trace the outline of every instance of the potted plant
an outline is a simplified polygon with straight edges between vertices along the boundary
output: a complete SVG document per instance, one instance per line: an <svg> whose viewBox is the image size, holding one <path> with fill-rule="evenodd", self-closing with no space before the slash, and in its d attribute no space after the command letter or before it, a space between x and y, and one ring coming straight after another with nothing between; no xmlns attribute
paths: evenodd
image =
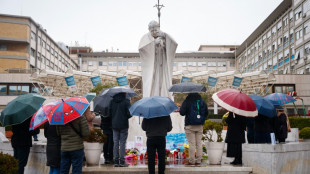
<svg viewBox="0 0 310 174"><path fill-rule="evenodd" d="M103 134L101 129L94 129L90 131L90 135L88 137L84 138L84 146L85 156L87 164L92 165L98 165L99 163L100 157L103 147L103 143L106 142L107 138L108 137L104 134Z"/></svg>
<svg viewBox="0 0 310 174"><path fill-rule="evenodd" d="M306 127L302 129L299 134L299 137L303 139L304 142L310 142L310 127Z"/></svg>
<svg viewBox="0 0 310 174"><path fill-rule="evenodd" d="M216 165L221 164L221 161L225 143L224 144L223 139L221 135L222 133L223 128L223 124L214 121L206 120L204 125L203 126L203 140L206 140L205 144L206 144L207 151L209 162L209 164L214 164Z"/></svg>

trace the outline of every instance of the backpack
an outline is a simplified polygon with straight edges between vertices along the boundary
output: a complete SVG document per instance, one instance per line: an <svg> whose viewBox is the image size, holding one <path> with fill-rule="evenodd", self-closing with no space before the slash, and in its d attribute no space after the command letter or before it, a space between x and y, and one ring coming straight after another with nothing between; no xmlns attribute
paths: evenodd
<svg viewBox="0 0 310 174"><path fill-rule="evenodd" d="M195 100L195 101L191 103L190 111L188 121L190 126L191 125L203 125L205 123L206 117L206 105L202 99L200 100Z"/></svg>

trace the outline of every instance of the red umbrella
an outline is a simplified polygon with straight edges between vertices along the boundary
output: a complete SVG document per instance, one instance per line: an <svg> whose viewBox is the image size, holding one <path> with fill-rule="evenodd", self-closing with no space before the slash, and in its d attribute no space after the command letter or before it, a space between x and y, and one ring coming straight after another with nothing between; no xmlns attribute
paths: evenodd
<svg viewBox="0 0 310 174"><path fill-rule="evenodd" d="M242 92L238 90L232 89L227 89L220 91L212 95L212 98L216 103L224 108L229 111L242 116L250 117L254 117L258 115L258 112L256 106L254 102L249 96Z"/></svg>
<svg viewBox="0 0 310 174"><path fill-rule="evenodd" d="M47 116L50 125L63 125L81 116L85 111L88 108L89 104L86 98L84 97L69 97L61 101L54 107L53 108Z"/></svg>

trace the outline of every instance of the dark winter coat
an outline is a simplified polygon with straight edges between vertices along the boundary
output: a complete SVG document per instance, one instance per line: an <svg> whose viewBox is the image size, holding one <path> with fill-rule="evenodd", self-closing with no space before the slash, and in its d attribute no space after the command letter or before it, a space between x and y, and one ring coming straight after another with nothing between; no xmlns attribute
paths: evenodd
<svg viewBox="0 0 310 174"><path fill-rule="evenodd" d="M100 126L104 133L107 134L113 134L112 127L112 118L107 116L101 116L101 124Z"/></svg>
<svg viewBox="0 0 310 174"><path fill-rule="evenodd" d="M114 96L110 104L109 111L109 115L112 119L112 128L115 129L127 129L129 128L129 124L128 119L132 117L129 111L130 106L130 102L126 97L124 93L119 93Z"/></svg>
<svg viewBox="0 0 310 174"><path fill-rule="evenodd" d="M142 124L142 128L145 132L146 130L146 135L147 137L162 136L166 136L168 131L169 133L172 129L172 124L171 117L169 116L164 116L162 117L157 117L149 119L143 119Z"/></svg>
<svg viewBox="0 0 310 174"><path fill-rule="evenodd" d="M60 136L57 135L56 126L54 125L49 125L49 123L47 121L44 125L44 135L47 139L46 151L47 161L46 165L49 166L53 167L58 168L60 167L61 151L61 140Z"/></svg>
<svg viewBox="0 0 310 174"><path fill-rule="evenodd" d="M232 112L230 112L228 118L227 116L226 122L228 126L227 132L225 140L226 143L245 143L245 139L246 121L246 117L240 116L236 114L235 115L235 119Z"/></svg>
<svg viewBox="0 0 310 174"><path fill-rule="evenodd" d="M27 119L27 120L20 124L14 125L12 126L12 130L13 134L11 139L11 143L13 148L22 147L32 147L32 136L40 133L40 129L38 128L32 131L29 131L29 127L31 119L31 117Z"/></svg>
<svg viewBox="0 0 310 174"><path fill-rule="evenodd" d="M279 139L279 138L284 139L282 138L286 139L288 134L287 123L287 118L285 114L286 113L282 113L278 116L280 117L277 117L276 122L276 138Z"/></svg>
<svg viewBox="0 0 310 174"><path fill-rule="evenodd" d="M272 118L267 117L260 114L258 114L258 116L254 118L254 131L259 132L267 132L269 133L274 132L274 119Z"/></svg>
<svg viewBox="0 0 310 174"><path fill-rule="evenodd" d="M189 116L192 102L196 102L196 100L202 100L201 96L197 93L190 93L186 98L182 104L179 113L180 111L180 115L184 116L185 114L185 126L190 125L189 122ZM205 112L207 117L208 113L208 109L207 106L204 101L203 104L204 102L206 110Z"/></svg>

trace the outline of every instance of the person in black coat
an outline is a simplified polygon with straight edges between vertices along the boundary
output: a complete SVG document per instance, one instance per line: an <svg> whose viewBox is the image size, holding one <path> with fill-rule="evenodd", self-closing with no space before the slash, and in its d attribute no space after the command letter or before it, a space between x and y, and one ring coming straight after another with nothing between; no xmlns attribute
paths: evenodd
<svg viewBox="0 0 310 174"><path fill-rule="evenodd" d="M49 166L50 166L50 174L54 174L60 173L60 169L61 153L61 140L60 136L57 135L56 126L54 125L50 125L47 121L44 125L44 135L47 139L46 152L47 161L46 165Z"/></svg>
<svg viewBox="0 0 310 174"><path fill-rule="evenodd" d="M246 128L247 132L247 139L249 144L253 144L255 142L254 138L255 140L254 135L254 118L250 117L252 118L248 117L250 118L246 118L247 124Z"/></svg>
<svg viewBox="0 0 310 174"><path fill-rule="evenodd" d="M158 117L147 119L143 119L142 124L142 128L145 132L146 130L147 142L148 166L149 174L155 174L155 154L157 149L158 157L158 173L160 174L164 174L165 168L165 157L166 141L165 137L168 131L169 133L172 129L172 124L171 117L169 116L164 116L162 117Z"/></svg>
<svg viewBox="0 0 310 174"><path fill-rule="evenodd" d="M230 111L229 115L226 120L225 120L228 126L227 132L226 136L225 141L227 144L227 157L233 157L235 158L233 162L231 162L231 164L236 165L242 165L242 143L245 143L245 139L246 121L246 117L240 116L231 112Z"/></svg>
<svg viewBox="0 0 310 174"><path fill-rule="evenodd" d="M24 172L24 168L27 164L30 151L30 147L32 147L32 136L40 133L40 129L38 128L32 131L29 131L30 121L31 123L31 117L25 121L19 124L17 124L12 126L12 130L13 134L11 140L11 144L13 148L14 153L14 157L18 160L18 168L19 166L18 172L19 174L23 174Z"/></svg>
<svg viewBox="0 0 310 174"><path fill-rule="evenodd" d="M271 143L271 138L270 133L274 132L274 127L273 118L270 118L266 116L259 114L258 115L258 116L254 118L254 132L255 130L254 137L254 142L257 144Z"/></svg>
<svg viewBox="0 0 310 174"><path fill-rule="evenodd" d="M112 118L107 116L101 116L101 124L100 126L103 131L103 132L107 137L107 142L103 144L103 150L104 154L105 164L109 164L113 163L113 144L114 146L113 139L112 122Z"/></svg>
<svg viewBox="0 0 310 174"><path fill-rule="evenodd" d="M130 102L126 97L126 93L119 93L112 97L113 98L110 104L108 115L112 120L113 139L114 143L113 150L114 162L114 166L117 167L126 167L129 165L125 163L125 148L128 135L129 122L128 119L132 117L129 111L130 106Z"/></svg>
<svg viewBox="0 0 310 174"><path fill-rule="evenodd" d="M287 118L286 114L285 114L283 109L278 109L277 112L277 116L275 126L276 124L276 133L275 131L276 139L277 139L279 143L284 143L286 138L287 138L288 133Z"/></svg>

